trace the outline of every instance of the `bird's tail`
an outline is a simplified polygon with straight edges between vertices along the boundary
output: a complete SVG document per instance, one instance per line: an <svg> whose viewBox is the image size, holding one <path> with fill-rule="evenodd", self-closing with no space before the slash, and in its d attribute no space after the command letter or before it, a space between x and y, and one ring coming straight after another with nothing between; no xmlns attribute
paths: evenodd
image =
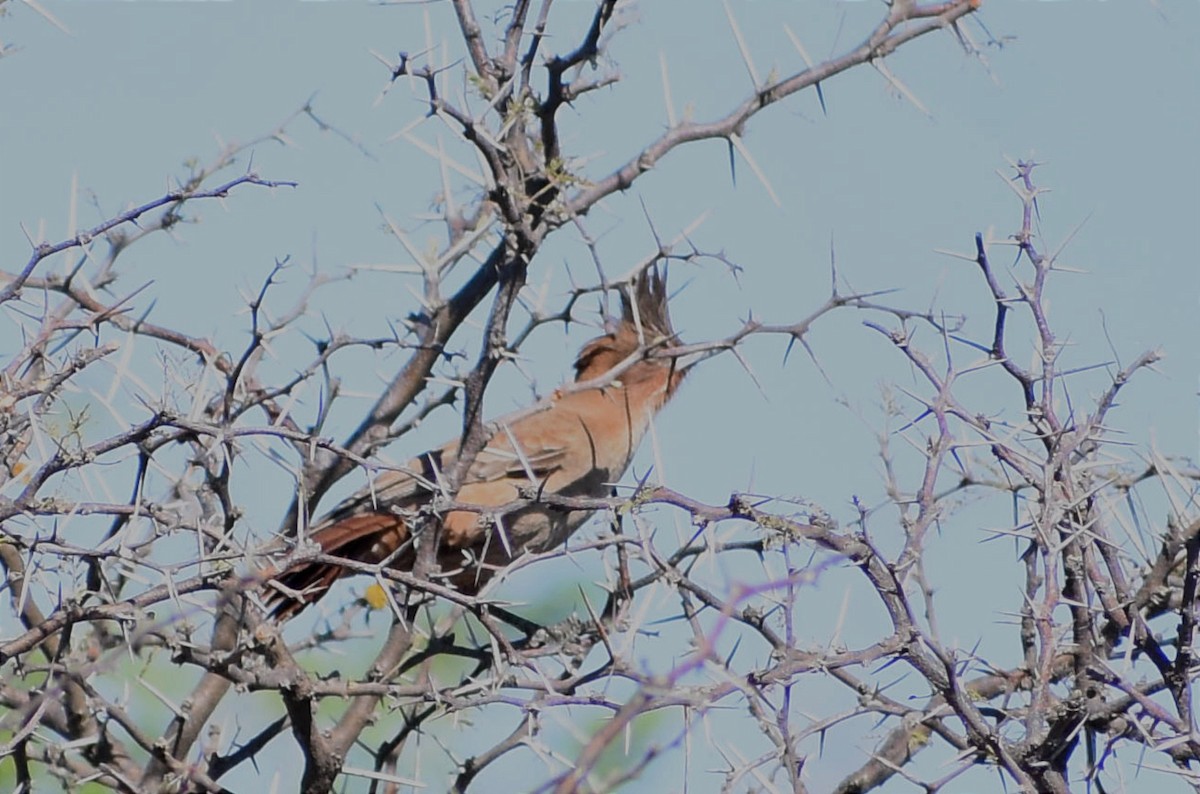
<svg viewBox="0 0 1200 794"><path fill-rule="evenodd" d="M407 528L401 517L387 513L361 513L342 518L326 526L318 528L310 534L309 540L319 546L321 554L346 558L369 564L381 562L398 549L408 536ZM272 576L266 584L264 598L270 616L285 621L297 614L306 606L322 597L335 581L354 572L334 562L313 561L300 563Z"/></svg>

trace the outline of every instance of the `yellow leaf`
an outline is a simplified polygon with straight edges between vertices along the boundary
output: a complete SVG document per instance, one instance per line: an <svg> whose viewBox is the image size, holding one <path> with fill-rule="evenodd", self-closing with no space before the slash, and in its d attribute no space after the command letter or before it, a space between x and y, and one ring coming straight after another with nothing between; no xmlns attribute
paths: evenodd
<svg viewBox="0 0 1200 794"><path fill-rule="evenodd" d="M385 590L377 583L373 583L367 589L364 595L364 599L371 609L384 609L388 604L388 599Z"/></svg>

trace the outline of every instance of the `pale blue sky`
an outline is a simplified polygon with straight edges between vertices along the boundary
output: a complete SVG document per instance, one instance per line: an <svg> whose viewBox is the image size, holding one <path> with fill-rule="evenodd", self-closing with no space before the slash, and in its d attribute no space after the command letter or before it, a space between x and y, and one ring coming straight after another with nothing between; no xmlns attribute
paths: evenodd
<svg viewBox="0 0 1200 794"><path fill-rule="evenodd" d="M772 322L796 321L820 304L827 291L831 239L841 275L859 289L901 288L897 303L970 313L967 332L983 338L991 322L982 285L971 265L934 253L934 248L970 251L976 230L1003 236L1019 227L1019 205L996 171L1008 173L1005 157L1043 160L1036 179L1053 190L1040 206L1048 251L1075 234L1061 261L1089 274L1058 278L1052 310L1079 366L1111 358L1101 316L1123 361L1152 346L1167 353L1157 371L1139 376L1113 417L1135 442L1154 442L1163 453L1194 456L1197 449L1196 244L1200 174L1200 2L1025 2L990 0L980 18L1004 46L985 48L986 65L966 56L948 33L909 44L886 64L929 111L924 115L868 67L825 84L828 116L807 92L761 114L748 126L746 143L781 200L777 207L743 161L733 186L724 145L710 142L674 154L626 195L615 197L587 219L610 273L619 273L653 248L641 203L665 238L710 212L694 239L701 248L721 250L746 269L737 283L717 264L673 270L675 323L689 342L733 332L748 313ZM427 209L440 184L432 160L393 135L422 113L419 97L399 83L376 105L388 74L371 55L424 50L427 13L435 44L458 49L446 4L393 6L272 0L176 3L44 2L69 35L18 2L0 22L0 42L14 50L0 61L0 251L6 270L18 269L29 253L20 225L55 241L67 235L72 180L78 180L80 227L159 195L188 159L211 160L219 140L247 140L268 131L312 96L321 118L356 137L375 159L301 119L289 128L293 146L260 145L253 165L265 178L298 181L297 190L239 189L224 202L192 206L203 222L139 244L128 253L118 293L154 280L138 306L157 301L152 317L240 350L246 335L237 289L254 289L277 257L334 272L353 264L406 264L410 257L382 228L376 203L423 242L439 230L410 219ZM832 387L800 350L783 367L781 339L751 339L744 350L767 397L728 355L704 366L658 423L662 477L678 490L717 503L742 488L811 499L845 521L853 494L874 505L883 498L872 428L880 427L880 383L914 381L900 357L850 312L818 325L810 340ZM564 144L575 155L594 155L585 173L601 176L665 125L660 52L668 65L675 109L704 119L731 106L751 88L720 3L661 0L636 6L610 50L626 80L564 113ZM1011 628L992 629L1016 602L1009 547L980 550L978 528L1005 520L982 513L978 525L961 523L931 551L931 570L944 577L943 638L1005 661L1017 651ZM762 74L802 63L781 27L788 23L815 59L855 44L882 11L878 2L743 0L730 3ZM374 273L320 296L309 329L319 334L323 322L374 336L414 307L404 277ZM592 274L587 252L574 235L564 232L534 264L530 284L562 294L565 262L585 282ZM585 329L565 340L548 328L529 347L540 389L552 389ZM277 522L291 494L285 474L266 468L244 495L252 521ZM825 788L872 746L856 729L825 750L841 764L810 766L814 790ZM834 571L815 594L814 639L841 608L847 578ZM590 17L591 2L561 2L552 16L564 49ZM339 372L351 388L367 393L400 362L394 358ZM490 413L505 410L527 398L524 380L510 371L491 394ZM457 418L447 413L392 455L401 458L453 431ZM300 340L280 347L280 373L302 364L309 350ZM329 433L349 428L366 401L344 404ZM444 130L426 124L415 133L436 146L437 134L467 163ZM984 406L1013 405L1012 395L982 387ZM0 326L0 357L17 342L11 325ZM681 777L669 768L650 778L675 791ZM719 780L699 775L690 791L711 791ZM871 640L874 627L864 624L847 642ZM989 36L970 19L965 26L980 44ZM981 772L974 785L993 786L996 779ZM1097 381L1084 381L1079 398L1094 392Z"/></svg>

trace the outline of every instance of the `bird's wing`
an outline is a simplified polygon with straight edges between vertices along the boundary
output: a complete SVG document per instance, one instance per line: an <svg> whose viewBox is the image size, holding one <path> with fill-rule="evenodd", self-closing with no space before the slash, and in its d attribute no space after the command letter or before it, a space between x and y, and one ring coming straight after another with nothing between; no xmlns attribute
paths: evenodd
<svg viewBox="0 0 1200 794"><path fill-rule="evenodd" d="M504 479L516 479L534 482L541 481L563 466L567 453L567 446L559 441L547 443L545 439L535 438L531 439L522 433L523 443L516 443L517 434L503 423L487 446L476 456L466 479L467 483L489 482Z"/></svg>
<svg viewBox="0 0 1200 794"><path fill-rule="evenodd" d="M316 527L328 526L356 515L386 510L391 507L418 507L444 480L446 471L456 461L457 441L410 460L403 468L389 470L377 476L371 483L340 502L322 518ZM480 451L462 484L497 481L503 479L542 481L562 466L567 454L566 445L538 437L519 445L515 443L516 434L500 419L501 427L484 449Z"/></svg>

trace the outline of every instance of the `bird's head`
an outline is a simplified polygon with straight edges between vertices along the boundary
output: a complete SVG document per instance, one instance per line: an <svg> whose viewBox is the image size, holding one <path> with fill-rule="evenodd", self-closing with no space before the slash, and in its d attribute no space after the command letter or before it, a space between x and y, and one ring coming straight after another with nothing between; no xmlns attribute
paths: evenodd
<svg viewBox="0 0 1200 794"><path fill-rule="evenodd" d="M576 381L586 381L602 376L639 351L681 345L672 325L669 312L665 272L654 265L632 278L629 284L620 290L622 309L620 320L612 324L609 333L587 342L581 350L575 364ZM685 370L678 367L675 358L647 357L629 367L618 377L621 382L628 384L652 378L666 378L666 398L672 394L684 377Z"/></svg>

